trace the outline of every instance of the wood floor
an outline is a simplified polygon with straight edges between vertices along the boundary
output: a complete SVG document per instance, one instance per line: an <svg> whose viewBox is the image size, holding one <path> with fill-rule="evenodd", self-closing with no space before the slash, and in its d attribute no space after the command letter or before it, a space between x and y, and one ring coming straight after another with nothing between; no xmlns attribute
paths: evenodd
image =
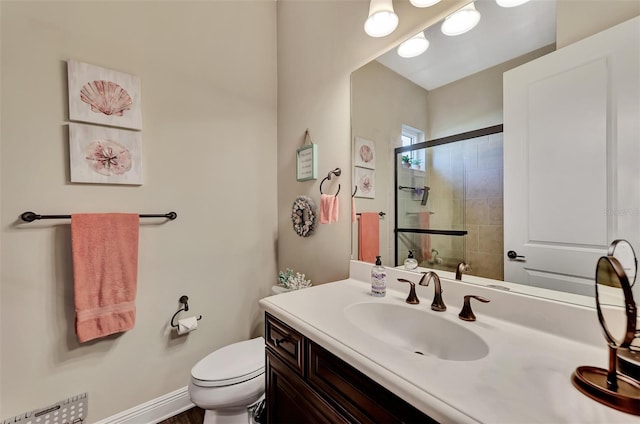
<svg viewBox="0 0 640 424"><path fill-rule="evenodd" d="M157 424L202 424L204 416L204 410L198 407L194 407L173 417L171 417Z"/></svg>

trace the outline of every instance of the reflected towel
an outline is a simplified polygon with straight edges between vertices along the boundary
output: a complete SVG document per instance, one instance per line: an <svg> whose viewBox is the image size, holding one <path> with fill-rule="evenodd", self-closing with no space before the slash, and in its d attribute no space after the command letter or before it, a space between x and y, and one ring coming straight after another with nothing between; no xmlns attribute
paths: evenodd
<svg viewBox="0 0 640 424"><path fill-rule="evenodd" d="M429 234L420 234L419 239L421 254L421 261L425 261L431 259L431 243ZM430 229L430 212L418 212L418 223L420 229Z"/></svg>
<svg viewBox="0 0 640 424"><path fill-rule="evenodd" d="M356 222L357 219L356 214L356 209L355 200L352 196L351 201L351 221L352 223Z"/></svg>
<svg viewBox="0 0 640 424"><path fill-rule="evenodd" d="M334 204L334 200L335 196L326 194L321 194L320 199L320 224L328 224L332 222L333 210Z"/></svg>
<svg viewBox="0 0 640 424"><path fill-rule="evenodd" d="M74 296L76 315L76 333L80 342L84 342L131 329L134 325L136 312L135 303L137 280L139 216L135 214L73 214L71 220L71 228L74 282Z"/></svg>
<svg viewBox="0 0 640 424"><path fill-rule="evenodd" d="M376 257L379 253L379 214L376 212L363 212L360 216L358 228L358 260L373 263L375 263Z"/></svg>

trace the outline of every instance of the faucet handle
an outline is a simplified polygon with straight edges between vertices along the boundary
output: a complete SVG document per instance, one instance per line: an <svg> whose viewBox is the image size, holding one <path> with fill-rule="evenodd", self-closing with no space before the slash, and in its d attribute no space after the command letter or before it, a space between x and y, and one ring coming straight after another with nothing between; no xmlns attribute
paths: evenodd
<svg viewBox="0 0 640 424"><path fill-rule="evenodd" d="M461 320L470 321L475 321L476 317L473 312L471 308L470 302L471 298L476 299L484 303L490 302L490 300L480 296L474 295L464 295L464 302L463 307L461 311L458 316Z"/></svg>
<svg viewBox="0 0 640 424"><path fill-rule="evenodd" d="M406 279L400 278L398 278L397 281L410 284L410 291L408 296L406 300L406 303L411 304L419 304L419 300L416 293L415 288L415 283L412 282Z"/></svg>

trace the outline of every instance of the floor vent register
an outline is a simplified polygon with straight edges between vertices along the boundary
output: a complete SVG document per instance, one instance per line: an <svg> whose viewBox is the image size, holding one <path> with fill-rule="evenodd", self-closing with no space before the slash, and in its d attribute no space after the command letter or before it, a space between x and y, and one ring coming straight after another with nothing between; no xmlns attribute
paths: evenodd
<svg viewBox="0 0 640 424"><path fill-rule="evenodd" d="M38 409L5 419L0 422L2 424L85 424L88 410L88 393L82 394L70 397L47 407Z"/></svg>

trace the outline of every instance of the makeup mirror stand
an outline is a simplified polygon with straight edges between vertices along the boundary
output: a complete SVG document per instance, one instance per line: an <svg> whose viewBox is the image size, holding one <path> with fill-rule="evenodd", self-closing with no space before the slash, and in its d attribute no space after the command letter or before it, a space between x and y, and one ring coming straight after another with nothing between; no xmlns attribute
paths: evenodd
<svg viewBox="0 0 640 424"><path fill-rule="evenodd" d="M618 349L628 349L636 335L636 327L637 311L630 284L626 269L632 274L634 283L637 270L637 261L631 245L623 240L615 240L607 256L599 258L596 270L596 302L598 318L608 343L609 353L608 370L591 366L581 366L576 369L572 376L573 385L582 393L594 400L615 409L635 415L640 415L640 382L628 375L618 372ZM620 332L610 329L606 321L602 306L608 307L612 306L605 300L602 305L599 286L618 289L624 297L624 304L615 305L618 311L625 311L626 321L623 336L619 336ZM615 251L618 247L626 254L618 256L623 263L616 259Z"/></svg>

